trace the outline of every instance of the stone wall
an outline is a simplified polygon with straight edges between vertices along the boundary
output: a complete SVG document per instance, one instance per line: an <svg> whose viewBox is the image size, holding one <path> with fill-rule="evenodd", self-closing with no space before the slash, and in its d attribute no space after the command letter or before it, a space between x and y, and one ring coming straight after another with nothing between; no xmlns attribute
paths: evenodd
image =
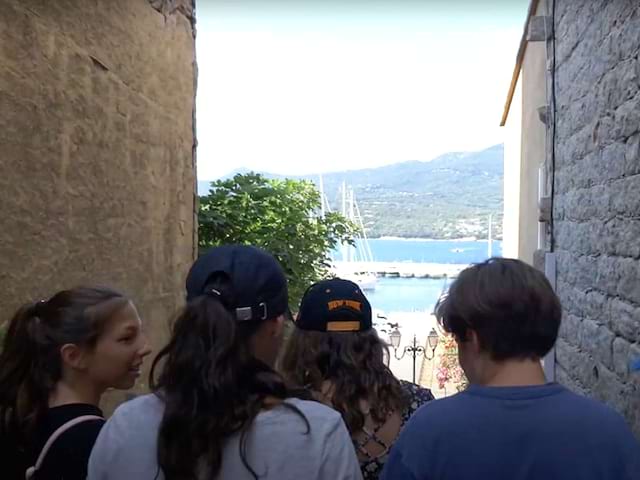
<svg viewBox="0 0 640 480"><path fill-rule="evenodd" d="M625 416L640 437L640 376L628 373L629 359L640 356L640 64L640 6L636 0L557 0L555 21L556 35L556 88L557 112L554 217L554 244L557 255L557 287L565 308L566 314L557 348L557 379L574 389L605 401Z"/></svg>
<svg viewBox="0 0 640 480"><path fill-rule="evenodd" d="M45 297L62 288L89 283L111 284L129 293L136 300L155 345L162 341L167 321L181 302L184 276L194 254L195 135L194 131L195 65L194 12L192 1L118 0L91 2L84 0L0 0L0 282L0 307L5 320L18 305L30 299Z"/></svg>

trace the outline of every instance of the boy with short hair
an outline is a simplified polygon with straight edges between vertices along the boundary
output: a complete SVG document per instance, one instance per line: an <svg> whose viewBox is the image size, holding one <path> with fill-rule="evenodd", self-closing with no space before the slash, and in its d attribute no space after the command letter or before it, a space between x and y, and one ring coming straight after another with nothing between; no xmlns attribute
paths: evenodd
<svg viewBox="0 0 640 480"><path fill-rule="evenodd" d="M445 330L454 335L458 345L460 363L470 382L470 387L460 394L430 403L418 411L406 426L392 451L383 474L384 480L476 479L507 480L598 479L625 480L640 479L640 447L620 415L602 404L571 392L559 384L546 382L540 360L551 350L556 340L561 319L561 304L543 273L520 261L508 259L491 259L466 269L452 285L448 294L436 305L436 316Z"/></svg>

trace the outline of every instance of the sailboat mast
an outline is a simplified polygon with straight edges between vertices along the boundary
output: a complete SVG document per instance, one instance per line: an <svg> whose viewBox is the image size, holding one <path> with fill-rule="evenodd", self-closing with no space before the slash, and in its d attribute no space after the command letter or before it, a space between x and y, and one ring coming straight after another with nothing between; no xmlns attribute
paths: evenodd
<svg viewBox="0 0 640 480"><path fill-rule="evenodd" d="M493 254L492 243L492 215L489 215L488 239L488 258L492 258Z"/></svg>
<svg viewBox="0 0 640 480"><path fill-rule="evenodd" d="M349 219L353 222L355 222L355 218L354 197L354 192L351 187L349 190ZM357 261L357 256L358 252L357 248L349 247L350 257L350 261Z"/></svg>
<svg viewBox="0 0 640 480"><path fill-rule="evenodd" d="M319 186L321 205L321 217L324 218L326 213L325 208L325 198L322 173L319 176Z"/></svg>
<svg viewBox="0 0 640 480"><path fill-rule="evenodd" d="M347 218L347 198L346 183L343 179L342 186L342 213L343 217ZM345 262L349 261L349 245L343 242L342 247L342 260Z"/></svg>

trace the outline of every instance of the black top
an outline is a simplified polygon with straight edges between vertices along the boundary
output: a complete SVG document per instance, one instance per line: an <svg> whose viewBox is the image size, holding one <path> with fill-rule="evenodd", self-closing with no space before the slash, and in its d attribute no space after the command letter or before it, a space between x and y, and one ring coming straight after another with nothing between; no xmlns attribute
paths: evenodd
<svg viewBox="0 0 640 480"><path fill-rule="evenodd" d="M402 419L401 430L418 409L425 404L435 399L431 391L418 385L406 381L400 380L401 386L407 397L408 403L405 409L402 413ZM385 464L389 456L389 451L380 456L375 458L371 458L361 461L360 464L364 480L378 480L380 477ZM355 446L358 451L359 449L357 443Z"/></svg>
<svg viewBox="0 0 640 480"><path fill-rule="evenodd" d="M85 480L87 475L87 464L93 446L100 430L105 420L89 420L74 426L62 434L51 447L35 479L58 480ZM37 459L48 438L61 426L67 422L79 416L92 415L103 416L102 410L92 405L84 404L70 404L51 408L37 429L34 441L27 452L21 452L11 440L6 438L0 438L0 468L3 480L24 480L26 469L35 465Z"/></svg>

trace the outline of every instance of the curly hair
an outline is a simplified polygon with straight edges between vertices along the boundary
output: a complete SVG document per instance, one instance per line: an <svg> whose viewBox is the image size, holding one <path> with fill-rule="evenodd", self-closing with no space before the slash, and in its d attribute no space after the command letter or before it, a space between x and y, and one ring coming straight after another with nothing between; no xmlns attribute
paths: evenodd
<svg viewBox="0 0 640 480"><path fill-rule="evenodd" d="M334 408L340 412L351 434L354 435L363 429L365 422L365 416L361 410L360 403L364 399L370 404L370 414L375 422L383 424L392 412L402 410L407 406L408 401L399 381L384 363L384 354L388 352L388 347L378 336L374 329L362 332L323 332L307 331L296 328L289 339L281 363L281 369L286 378L291 384L321 392L323 382L330 381L334 390L331 401Z"/></svg>

